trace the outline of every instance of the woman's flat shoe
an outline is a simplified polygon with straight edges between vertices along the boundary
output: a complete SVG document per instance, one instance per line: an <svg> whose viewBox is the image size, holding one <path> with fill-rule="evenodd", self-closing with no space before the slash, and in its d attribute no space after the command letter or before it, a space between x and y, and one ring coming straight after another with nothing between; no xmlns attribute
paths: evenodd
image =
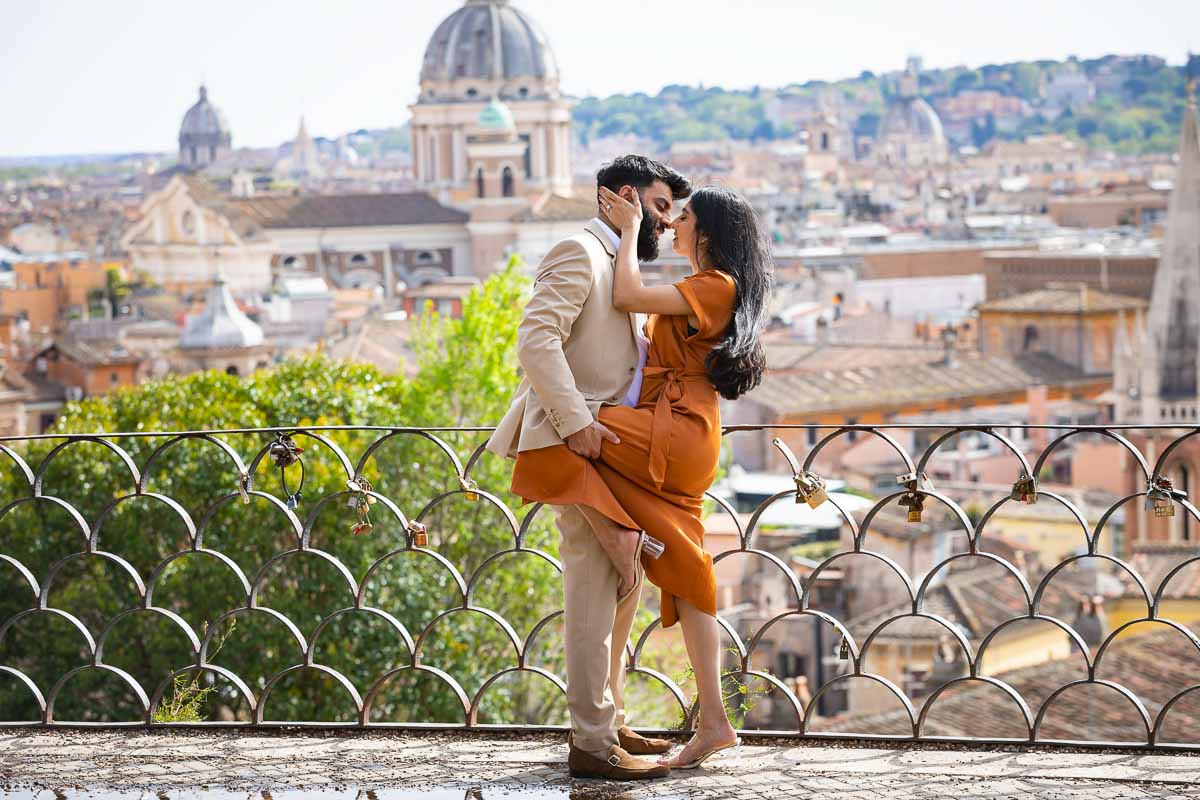
<svg viewBox="0 0 1200 800"><path fill-rule="evenodd" d="M733 743L710 749L702 753L691 761L683 764L675 765L670 765L672 770L678 769L685 770L698 768L701 764L711 756L721 751L740 748L741 742L740 736Z"/></svg>
<svg viewBox="0 0 1200 800"><path fill-rule="evenodd" d="M618 594L618 605L622 603L631 596L638 587L643 579L644 575L644 569L641 563L641 557L649 536L644 531L640 533L634 556L634 579L632 584L624 594Z"/></svg>

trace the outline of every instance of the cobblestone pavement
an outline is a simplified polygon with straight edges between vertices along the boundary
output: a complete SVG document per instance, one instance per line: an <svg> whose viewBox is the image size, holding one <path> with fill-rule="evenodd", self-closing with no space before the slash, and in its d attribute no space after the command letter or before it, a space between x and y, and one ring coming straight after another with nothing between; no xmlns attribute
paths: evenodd
<svg viewBox="0 0 1200 800"><path fill-rule="evenodd" d="M739 753L712 760L707 767L645 784L571 780L565 768L565 746L560 735L509 735L377 732L330 735L225 731L174 731L0 730L0 798L94 798L298 800L341 797L350 800L484 800L495 797L510 800L625 800L687 798L840 798L901 800L935 798L1064 798L1200 798L1200 755L990 748L965 750L919 746L864 746L790 741L742 747Z"/></svg>

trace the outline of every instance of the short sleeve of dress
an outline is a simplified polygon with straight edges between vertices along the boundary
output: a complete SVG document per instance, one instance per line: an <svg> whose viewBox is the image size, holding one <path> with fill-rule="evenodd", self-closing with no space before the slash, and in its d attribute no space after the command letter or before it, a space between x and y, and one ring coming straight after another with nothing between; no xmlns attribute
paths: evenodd
<svg viewBox="0 0 1200 800"><path fill-rule="evenodd" d="M698 337L703 339L718 338L723 334L731 319L736 292L734 281L727 273L714 269L710 269L690 276L674 285L683 296L699 322Z"/></svg>

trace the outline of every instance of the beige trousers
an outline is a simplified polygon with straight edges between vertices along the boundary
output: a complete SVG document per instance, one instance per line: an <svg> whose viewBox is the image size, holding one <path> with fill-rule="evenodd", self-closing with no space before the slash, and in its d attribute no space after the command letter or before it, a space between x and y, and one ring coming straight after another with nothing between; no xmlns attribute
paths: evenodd
<svg viewBox="0 0 1200 800"><path fill-rule="evenodd" d="M630 635L644 580L622 604L617 603L618 574L598 541L585 517L576 506L554 506L561 536L560 555L563 570L567 699L575 746L602 758L606 757L611 746L618 743L617 729L625 723L624 693L625 647Z"/></svg>

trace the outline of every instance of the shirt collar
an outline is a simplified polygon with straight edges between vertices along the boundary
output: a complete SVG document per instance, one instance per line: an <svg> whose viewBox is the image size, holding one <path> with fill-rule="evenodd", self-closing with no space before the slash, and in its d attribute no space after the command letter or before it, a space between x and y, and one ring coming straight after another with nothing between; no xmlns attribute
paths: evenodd
<svg viewBox="0 0 1200 800"><path fill-rule="evenodd" d="M592 220L607 236L613 248L614 253L619 250L620 242L620 236L612 230L610 226L598 217L594 217Z"/></svg>

